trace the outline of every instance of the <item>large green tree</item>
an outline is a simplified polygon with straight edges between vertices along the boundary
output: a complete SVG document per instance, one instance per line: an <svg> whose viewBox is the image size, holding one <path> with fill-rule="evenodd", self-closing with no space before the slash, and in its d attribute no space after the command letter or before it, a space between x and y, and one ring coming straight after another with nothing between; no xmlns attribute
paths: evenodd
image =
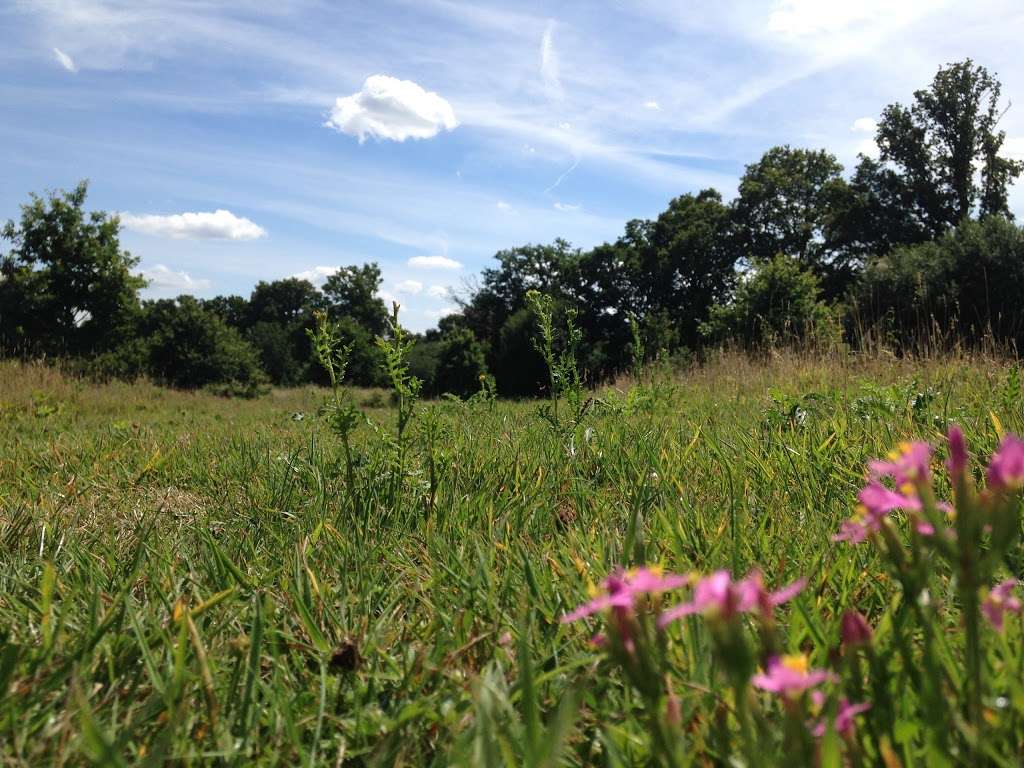
<svg viewBox="0 0 1024 768"><path fill-rule="evenodd" d="M85 212L87 185L84 181L71 191L56 190L42 197L33 194L29 203L21 207L20 221L8 221L0 234L12 247L0 259L0 350L8 353L85 355L110 350L124 339L138 307L137 291L145 286L145 280L132 272L138 261L120 247L118 218L99 211Z"/></svg>
<svg viewBox="0 0 1024 768"><path fill-rule="evenodd" d="M361 266L350 266L342 267L328 277L322 289L331 315L335 318L348 318L360 325L373 335L383 335L387 326L388 310L383 301L377 296L381 283L381 270L375 262Z"/></svg>
<svg viewBox="0 0 1024 768"><path fill-rule="evenodd" d="M841 193L845 184L842 175L843 168L833 155L824 150L793 149L787 145L771 148L757 161L747 166L740 182L733 208L735 244L743 258L753 261L771 259L779 253L795 258L805 266L822 273L828 258L824 234L830 210L837 195Z"/></svg>
<svg viewBox="0 0 1024 768"><path fill-rule="evenodd" d="M940 68L929 88L915 91L913 105L892 104L885 108L879 122L876 137L882 161L894 164L912 194L915 215L928 227L934 238L972 215L1009 214L1007 203L1008 185L1024 171L1024 164L1000 155L1006 134L997 128L1005 108L1000 105L1001 83L985 68L969 59Z"/></svg>

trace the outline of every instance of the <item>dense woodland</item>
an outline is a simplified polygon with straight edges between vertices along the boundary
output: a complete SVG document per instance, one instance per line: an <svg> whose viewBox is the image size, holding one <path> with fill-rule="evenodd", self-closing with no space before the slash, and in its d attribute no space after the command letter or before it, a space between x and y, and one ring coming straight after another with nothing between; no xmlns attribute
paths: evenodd
<svg viewBox="0 0 1024 768"><path fill-rule="evenodd" d="M1007 107L997 77L969 60L943 67L909 105L890 104L877 119L878 159L862 155L850 173L826 150L776 146L745 168L733 201L713 189L680 195L654 220L630 220L618 240L584 251L566 242L518 246L495 253L495 262L459 300L460 310L417 339L409 361L426 394L472 394L491 376L501 395L524 396L540 393L548 374L534 343L537 325L526 296L532 289L552 297L565 339L572 339L590 383L624 370L641 353L689 360L728 343L754 350L781 343L861 346L878 343L900 354L937 341L970 344L991 340L1014 349L1024 341L1024 318L1018 308L1024 289L1024 235L1008 208L1008 189L1024 168L1024 163L1001 155L1004 135L998 124ZM316 312L327 312L353 350L348 372L352 384L372 386L383 382L382 353L376 339L390 334L389 310L378 296L382 276L377 264L343 267L320 287L296 278L257 283L250 296L140 301L145 281L134 273L138 260L120 247L118 218L85 209L87 184L33 197L0 233L6 251L0 255L0 355L64 360L93 376L131 378L144 375L177 387L223 386L227 391L252 392L267 382L284 386L320 381L323 375L312 359L309 336Z"/></svg>

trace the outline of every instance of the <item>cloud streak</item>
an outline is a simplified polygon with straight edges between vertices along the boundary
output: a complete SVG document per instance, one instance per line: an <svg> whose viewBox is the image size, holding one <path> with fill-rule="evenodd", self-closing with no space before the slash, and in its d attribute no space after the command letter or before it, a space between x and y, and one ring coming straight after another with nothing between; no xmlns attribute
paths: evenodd
<svg viewBox="0 0 1024 768"><path fill-rule="evenodd" d="M67 71L73 73L78 73L78 66L70 56L58 48L54 47L53 51L56 61Z"/></svg>

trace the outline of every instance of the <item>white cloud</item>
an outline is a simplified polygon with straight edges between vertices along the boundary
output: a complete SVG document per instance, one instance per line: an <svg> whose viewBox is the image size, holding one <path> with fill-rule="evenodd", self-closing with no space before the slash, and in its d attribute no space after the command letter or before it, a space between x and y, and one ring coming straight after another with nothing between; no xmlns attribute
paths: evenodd
<svg viewBox="0 0 1024 768"><path fill-rule="evenodd" d="M904 0L900 3L893 3L889 0L864 0L854 3L831 0L778 0L768 20L769 31L788 38L796 38L840 32L852 26L868 22L874 24L881 20L896 20L930 5L926 0Z"/></svg>
<svg viewBox="0 0 1024 768"><path fill-rule="evenodd" d="M158 264L153 267L141 270L140 275L149 281L148 289L159 293L172 293L176 294L189 293L208 290L211 286L211 282L206 279L197 279L182 271L174 271L162 264Z"/></svg>
<svg viewBox="0 0 1024 768"><path fill-rule="evenodd" d="M77 73L78 67L72 58L67 54L54 46L53 51L56 59L63 68L69 72Z"/></svg>
<svg viewBox="0 0 1024 768"><path fill-rule="evenodd" d="M361 90L349 96L337 98L325 126L358 138L361 144L368 137L402 142L408 138L424 139L436 136L442 129L450 131L459 126L454 111L449 102L434 92L428 92L414 82L385 75L374 75L367 78Z"/></svg>
<svg viewBox="0 0 1024 768"><path fill-rule="evenodd" d="M558 57L553 44L553 33L555 24L553 20L548 22L541 40L540 53L540 74L546 90L550 97L556 99L562 99L564 95L559 76L559 64Z"/></svg>
<svg viewBox="0 0 1024 768"><path fill-rule="evenodd" d="M428 295L434 298L446 298L451 294L450 288L440 285L431 285L427 290Z"/></svg>
<svg viewBox="0 0 1024 768"><path fill-rule="evenodd" d="M446 316L458 313L458 308L450 306L444 306L437 309L426 309L422 310L422 314L427 318L436 321Z"/></svg>
<svg viewBox="0 0 1024 768"><path fill-rule="evenodd" d="M655 100L649 100L645 102L643 106L647 109L654 111L660 111L661 109L660 104Z"/></svg>
<svg viewBox="0 0 1024 768"><path fill-rule="evenodd" d="M557 210L563 212L576 212L581 209L581 205L575 204L570 204L559 202L554 202L553 207Z"/></svg>
<svg viewBox="0 0 1024 768"><path fill-rule="evenodd" d="M435 256L415 256L408 259L407 264L409 267L425 269L457 270L462 268L462 263L444 256L439 255Z"/></svg>
<svg viewBox="0 0 1024 768"><path fill-rule="evenodd" d="M171 215L137 215L129 213L120 214L121 223L127 228L147 234L182 239L208 239L255 240L266 236L266 231L247 218L237 216L227 210L219 209L213 212L189 212Z"/></svg>
<svg viewBox="0 0 1024 768"><path fill-rule="evenodd" d="M514 207L510 204L504 201L498 201L496 204L497 209L503 213L508 214L512 214L516 213Z"/></svg>
<svg viewBox="0 0 1024 768"><path fill-rule="evenodd" d="M410 279L402 281L396 285L396 292L404 294L419 294L423 289L423 284L418 281Z"/></svg>
<svg viewBox="0 0 1024 768"><path fill-rule="evenodd" d="M1024 137L1009 137L1005 139L1000 155L1015 160L1024 160Z"/></svg>
<svg viewBox="0 0 1024 768"><path fill-rule="evenodd" d="M876 160L880 157L880 151L878 146L873 139L865 139L858 143L856 150L858 154L862 154Z"/></svg>
<svg viewBox="0 0 1024 768"><path fill-rule="evenodd" d="M874 134L877 128L877 123L872 117L862 117L855 120L849 129L854 132L870 133Z"/></svg>
<svg viewBox="0 0 1024 768"><path fill-rule="evenodd" d="M338 271L341 268L337 266L316 266L312 268L292 275L290 277L307 281L318 287L322 286L328 277Z"/></svg>

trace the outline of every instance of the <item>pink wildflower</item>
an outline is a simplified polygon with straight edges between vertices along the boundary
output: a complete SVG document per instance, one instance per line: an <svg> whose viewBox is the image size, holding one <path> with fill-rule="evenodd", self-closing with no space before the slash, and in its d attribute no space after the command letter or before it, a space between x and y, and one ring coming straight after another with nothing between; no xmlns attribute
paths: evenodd
<svg viewBox="0 0 1024 768"><path fill-rule="evenodd" d="M632 571L618 571L608 576L603 583L605 593L601 594L562 617L561 622L566 623L578 620L590 615L610 609L625 613L633 608L636 597L643 594L654 594L684 586L688 581L687 577L671 574L662 574L659 568L639 568Z"/></svg>
<svg viewBox="0 0 1024 768"><path fill-rule="evenodd" d="M857 494L860 504L854 517L841 525L840 532L832 537L833 541L849 541L853 543L861 543L871 534L880 530L883 519L894 509L917 511L922 509L922 502L909 487L906 494L891 490L876 480L872 480ZM933 535L934 529L928 522L921 521L917 523L917 531L923 535Z"/></svg>
<svg viewBox="0 0 1024 768"><path fill-rule="evenodd" d="M968 453L963 432L958 425L953 425L948 430L947 437L949 444L949 456L946 462L946 467L953 482L957 483L966 470L968 462Z"/></svg>
<svg viewBox="0 0 1024 768"><path fill-rule="evenodd" d="M865 617L856 610L847 610L842 614L840 629L841 642L843 646L856 647L871 644L873 632Z"/></svg>
<svg viewBox="0 0 1024 768"><path fill-rule="evenodd" d="M826 670L809 670L807 657L801 654L770 659L767 672L752 676L752 682L755 687L790 698L797 697L809 689L835 679L835 675Z"/></svg>
<svg viewBox="0 0 1024 768"><path fill-rule="evenodd" d="M1007 579L991 589L982 602L981 609L990 624L998 631L1002 631L1004 627L1004 616L1005 612L1021 613L1024 607L1019 599L1012 594L1013 589L1017 586L1018 582L1014 579Z"/></svg>
<svg viewBox="0 0 1024 768"><path fill-rule="evenodd" d="M840 700L835 722L835 729L838 734L845 736L852 734L854 727L854 717L870 709L872 705L868 702L852 704L845 697ZM827 728L827 722L822 718L811 731L815 737L820 738L825 735ZM819 708L823 706L826 697L819 691L813 691L812 696L815 703Z"/></svg>
<svg viewBox="0 0 1024 768"><path fill-rule="evenodd" d="M770 592L764 587L763 578L759 571L754 570L746 578L734 583L728 571L720 570L702 579L696 584L692 600L669 609L658 620L659 627L663 627L682 616L698 613L727 619L739 613L756 611L767 619L775 607L791 599L805 587L806 581L801 579L775 592Z"/></svg>
<svg viewBox="0 0 1024 768"><path fill-rule="evenodd" d="M994 489L1018 490L1024 487L1024 441L1013 435L1007 435L991 458L987 474L988 485Z"/></svg>
<svg viewBox="0 0 1024 768"><path fill-rule="evenodd" d="M886 460L874 460L869 463L869 471L873 480L878 480L884 477L891 477L897 487L902 487L908 484L922 484L927 482L929 477L929 466L933 448L927 442L916 442L910 443L904 442L899 445L898 449L890 453Z"/></svg>

